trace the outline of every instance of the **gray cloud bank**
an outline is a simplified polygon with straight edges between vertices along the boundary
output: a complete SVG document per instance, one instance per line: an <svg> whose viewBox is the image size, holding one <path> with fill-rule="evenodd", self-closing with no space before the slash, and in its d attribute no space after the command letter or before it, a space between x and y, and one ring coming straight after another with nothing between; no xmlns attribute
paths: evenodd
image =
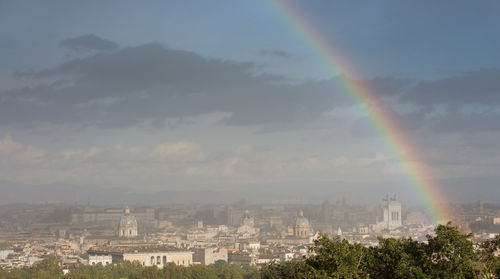
<svg viewBox="0 0 500 279"><path fill-rule="evenodd" d="M135 125L139 121L146 119L161 123L168 117L184 117L219 111L227 112L232 114L225 124L236 125L246 125L273 122L285 122L300 118L315 118L336 104L345 102L345 97L338 94L332 94L332 85L324 83L305 84L297 86L288 85L284 77L263 74L257 75L253 73L254 65L250 63L238 63L229 61L205 58L193 52L169 49L157 43L153 43L134 47L124 48L111 53L101 53L69 61L56 67L33 73L24 74L25 78L33 80L49 80L2 93L0 118L3 125L20 125L44 122L61 124L66 123L89 123L97 125L110 126Z"/></svg>
<svg viewBox="0 0 500 279"><path fill-rule="evenodd" d="M203 57L197 53L167 48L157 42L133 47L118 48L118 44L91 34L65 40L60 44L71 49L108 50L83 57L70 60L57 66L33 73L20 74L26 81L26 86L2 91L0 97L0 125L12 128L31 127L40 123L93 125L106 128L128 126L147 120L161 126L167 118L181 118L219 111L227 112L230 116L220 123L228 125L266 125L274 123L310 123L322 118L324 114L336 108L350 106L354 104L341 89L337 79L296 83L280 75L256 74L256 65ZM410 129L428 128L435 132L487 131L499 129L500 69L483 69L458 76L434 81L419 81L390 78L379 78L362 81L375 91L381 102ZM284 54L273 50L272 55Z"/></svg>
<svg viewBox="0 0 500 279"><path fill-rule="evenodd" d="M485 68L477 71L468 72L461 75L438 80L422 81L417 84L409 93L403 97L403 100L423 106L428 106L444 104L453 105L467 105L498 106L500 103L500 69L489 68Z"/></svg>

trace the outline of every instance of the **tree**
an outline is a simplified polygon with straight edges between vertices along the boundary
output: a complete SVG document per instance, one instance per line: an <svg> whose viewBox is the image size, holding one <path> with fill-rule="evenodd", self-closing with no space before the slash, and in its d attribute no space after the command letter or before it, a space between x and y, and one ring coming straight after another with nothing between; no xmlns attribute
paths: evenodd
<svg viewBox="0 0 500 279"><path fill-rule="evenodd" d="M262 267L260 274L262 279L276 279L280 278L299 279L311 279L315 278L319 279L323 279L332 278L327 275L325 271L317 270L309 265L304 261L287 261L279 264L275 263L271 263L266 265Z"/></svg>
<svg viewBox="0 0 500 279"><path fill-rule="evenodd" d="M395 239L391 238L387 239L383 239L379 238L379 245L376 247L370 247L368 250L368 255L363 264L367 274L374 278L432 278L430 267L427 256L425 252L425 245L409 238L407 239Z"/></svg>
<svg viewBox="0 0 500 279"><path fill-rule="evenodd" d="M62 269L60 268L56 259L51 257L43 260L37 263L30 267L17 268L10 271L0 271L0 279L8 279L12 278L21 279L37 278L44 279L52 279L61 278L63 274Z"/></svg>
<svg viewBox="0 0 500 279"><path fill-rule="evenodd" d="M313 254L310 258L306 259L306 264L310 266L314 269L324 271L329 276L333 278L357 278L366 277L366 274L362 267L363 267L362 262L366 259L367 249L359 244L350 244L346 239L342 240L337 236L331 239L326 235L322 235L314 241L314 246L310 249Z"/></svg>
<svg viewBox="0 0 500 279"><path fill-rule="evenodd" d="M432 270L432 274L434 278L477 278L480 272L477 267L478 258L474 250L473 243L468 239L472 236L470 234L464 235L459 232L457 228L452 226L450 221L447 225L439 225L436 229L436 236L427 236L428 244L426 247L426 253L429 259Z"/></svg>
<svg viewBox="0 0 500 279"><path fill-rule="evenodd" d="M486 278L493 278L494 275L496 278L500 278L500 258L495 254L500 252L500 235L497 235L493 240L487 241L481 244L479 248L480 248L479 255L480 260L483 264L482 269L483 276Z"/></svg>

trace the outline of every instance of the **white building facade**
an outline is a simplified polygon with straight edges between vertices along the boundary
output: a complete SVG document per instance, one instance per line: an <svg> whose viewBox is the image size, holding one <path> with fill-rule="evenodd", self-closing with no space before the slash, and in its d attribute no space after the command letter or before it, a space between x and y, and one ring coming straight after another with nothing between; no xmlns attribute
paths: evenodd
<svg viewBox="0 0 500 279"><path fill-rule="evenodd" d="M169 263L173 263L177 265L186 266L193 264L193 253L189 251L171 251L167 252L155 252L133 253L123 253L123 261L127 260L132 262L136 261L140 262L143 266L151 266L155 265L161 268L165 265Z"/></svg>
<svg viewBox="0 0 500 279"><path fill-rule="evenodd" d="M382 200L381 206L383 221L377 223L373 228L375 232L379 232L383 230L387 230L391 231L402 226L402 206L400 202L396 200L395 196L391 198L388 197Z"/></svg>
<svg viewBox="0 0 500 279"><path fill-rule="evenodd" d="M104 266L105 266L112 263L112 256L110 255L89 255L89 265L96 265L100 263L101 264Z"/></svg>

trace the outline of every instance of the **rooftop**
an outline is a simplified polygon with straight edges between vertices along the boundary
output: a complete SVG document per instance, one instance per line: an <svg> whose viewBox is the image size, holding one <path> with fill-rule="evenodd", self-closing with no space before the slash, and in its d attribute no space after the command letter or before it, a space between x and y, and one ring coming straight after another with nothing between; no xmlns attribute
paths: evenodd
<svg viewBox="0 0 500 279"><path fill-rule="evenodd" d="M87 251L90 254L97 254L110 253L114 254L133 253L143 253L166 252L186 252L188 251L169 246L161 245L145 245L143 246L107 246L95 247Z"/></svg>

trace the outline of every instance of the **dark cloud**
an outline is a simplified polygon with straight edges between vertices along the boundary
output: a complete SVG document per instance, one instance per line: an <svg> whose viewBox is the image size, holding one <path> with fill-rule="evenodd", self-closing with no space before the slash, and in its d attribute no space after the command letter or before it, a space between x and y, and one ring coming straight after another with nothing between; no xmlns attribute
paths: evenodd
<svg viewBox="0 0 500 279"><path fill-rule="evenodd" d="M326 113L336 108L356 105L344 90L338 77L330 80L297 83L279 75L256 74L258 65L208 58L193 52L166 48L157 42L133 47L119 48L113 51L96 53L82 58L75 58L57 66L37 72L20 75L38 81L32 85L0 92L0 125L11 127L31 127L43 122L57 124L83 124L104 127L132 126L146 120L161 126L167 118L182 118L220 111L227 112L230 116L220 122L225 125L267 125L266 132L282 125L288 129L308 126L315 127L314 122L321 121ZM369 100L385 106L407 131L423 129L440 133L500 130L498 115L495 108L500 100L500 69L484 69L459 76L433 81L419 81L386 77L361 81L374 93L376 100ZM365 120L354 121L352 134L363 137L374 133Z"/></svg>
<svg viewBox="0 0 500 279"><path fill-rule="evenodd" d="M168 117L178 118L219 111L229 112L232 116L224 123L228 125L249 125L293 121L297 119L314 119L333 107L348 103L346 96L339 90L334 81L322 81L293 85L284 77L267 74L255 74L255 66L251 63L240 63L224 60L205 58L193 52L170 49L156 43L124 48L112 52L98 53L90 56L74 59L55 67L38 72L24 74L24 77L42 81L49 80L53 82L40 82L36 85L3 92L0 107L0 122L5 125L34 124L41 122L59 123L87 123L108 126L133 125L148 118L159 124Z"/></svg>
<svg viewBox="0 0 500 279"><path fill-rule="evenodd" d="M93 34L89 34L78 37L66 39L59 43L63 47L73 51L89 51L93 50L104 51L112 51L118 49L119 45L114 42L99 37Z"/></svg>
<svg viewBox="0 0 500 279"><path fill-rule="evenodd" d="M437 133L442 134L458 133L463 134L500 131L500 69L482 69L481 70L468 72L458 76L429 81L402 80L387 78L381 79L379 78L363 81L365 85L373 91L378 98L378 105L384 106L386 111L400 124L400 128L407 133L419 130L423 130L431 134ZM377 132L366 119L362 118L354 122L351 131L352 135L360 137L376 136Z"/></svg>
<svg viewBox="0 0 500 279"><path fill-rule="evenodd" d="M438 80L426 81L421 81L402 97L402 101L411 103L416 105L431 106L438 104L467 105L483 105L487 106L500 104L500 69L481 69L481 70L466 73L462 75Z"/></svg>
<svg viewBox="0 0 500 279"><path fill-rule="evenodd" d="M263 56L283 58L287 59L292 57L292 55L288 52L281 50L261 50L260 49L259 54Z"/></svg>
<svg viewBox="0 0 500 279"><path fill-rule="evenodd" d="M365 86L371 90L374 94L380 98L398 96L402 94L411 87L410 86L416 81L411 79L407 79L388 77L378 77L362 81Z"/></svg>
<svg viewBox="0 0 500 279"><path fill-rule="evenodd" d="M479 69L481 70L468 72L457 76L435 80L420 81L415 83L415 85L401 92L397 95L399 104L403 104L417 110L423 120L423 123L430 132L437 133L470 133L494 131L500 131L500 115L499 111L500 101L500 69ZM409 124L405 119L400 119L404 126Z"/></svg>
<svg viewBox="0 0 500 279"><path fill-rule="evenodd" d="M500 131L500 114L497 112L482 112L466 113L455 111L453 111L433 118L429 121L429 125L432 131L444 133L474 133L492 131Z"/></svg>

